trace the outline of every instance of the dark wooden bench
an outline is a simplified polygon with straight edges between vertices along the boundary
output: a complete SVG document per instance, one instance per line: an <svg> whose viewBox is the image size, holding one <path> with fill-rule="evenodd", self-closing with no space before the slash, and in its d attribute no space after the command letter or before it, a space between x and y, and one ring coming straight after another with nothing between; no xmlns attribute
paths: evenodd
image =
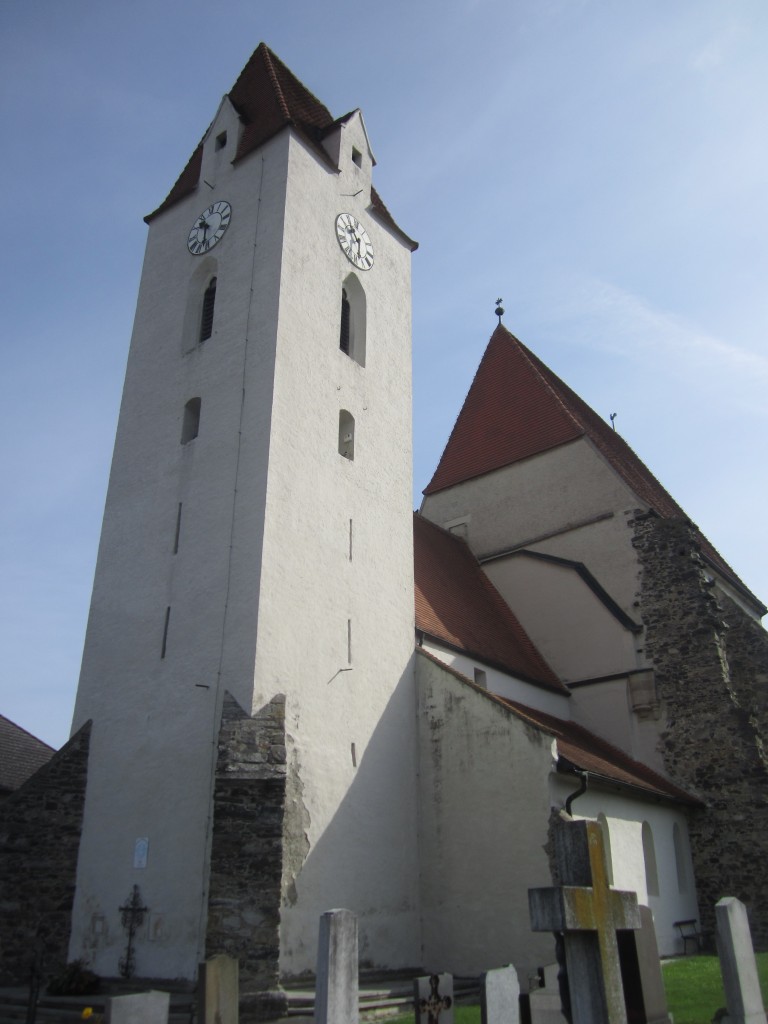
<svg viewBox="0 0 768 1024"><path fill-rule="evenodd" d="M685 955L687 951L687 942L693 942L696 951L700 951L703 947L704 937L703 933L699 930L697 921L695 919L676 921L673 926L677 928L683 943L683 954Z"/></svg>

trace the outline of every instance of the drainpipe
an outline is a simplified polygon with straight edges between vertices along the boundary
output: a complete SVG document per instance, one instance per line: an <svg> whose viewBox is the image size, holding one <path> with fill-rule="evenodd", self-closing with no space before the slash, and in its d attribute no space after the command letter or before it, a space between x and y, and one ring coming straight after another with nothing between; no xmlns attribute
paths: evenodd
<svg viewBox="0 0 768 1024"><path fill-rule="evenodd" d="M583 771L574 768L573 773L579 776L581 781L579 789L569 795L565 804L565 812L571 817L571 809L573 802L587 791L589 775L588 771Z"/></svg>

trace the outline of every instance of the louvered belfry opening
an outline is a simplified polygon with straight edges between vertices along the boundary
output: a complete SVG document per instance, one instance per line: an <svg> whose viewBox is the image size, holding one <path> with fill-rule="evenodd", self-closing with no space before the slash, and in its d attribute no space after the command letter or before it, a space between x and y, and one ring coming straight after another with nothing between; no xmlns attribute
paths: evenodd
<svg viewBox="0 0 768 1024"><path fill-rule="evenodd" d="M216 293L217 280L214 276L211 280L204 294L203 300L200 331L200 342L206 341L211 337Z"/></svg>
<svg viewBox="0 0 768 1024"><path fill-rule="evenodd" d="M351 319L350 308L350 304L347 295L346 290L342 289L341 317L340 336L340 342L339 347L345 354L350 355L350 323Z"/></svg>

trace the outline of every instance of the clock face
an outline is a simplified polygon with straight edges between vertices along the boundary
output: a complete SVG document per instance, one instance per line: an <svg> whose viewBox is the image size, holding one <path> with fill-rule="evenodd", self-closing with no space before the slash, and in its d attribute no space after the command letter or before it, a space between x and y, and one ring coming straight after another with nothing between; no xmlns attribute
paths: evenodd
<svg viewBox="0 0 768 1024"><path fill-rule="evenodd" d="M231 208L229 203L225 201L219 201L212 204L197 217L189 233L187 244L189 251L194 255L199 255L207 252L220 241L229 225L231 218Z"/></svg>
<svg viewBox="0 0 768 1024"><path fill-rule="evenodd" d="M347 213L342 213L336 219L336 232L339 245L346 256L359 270L370 270L374 262L373 246L366 230L353 216Z"/></svg>

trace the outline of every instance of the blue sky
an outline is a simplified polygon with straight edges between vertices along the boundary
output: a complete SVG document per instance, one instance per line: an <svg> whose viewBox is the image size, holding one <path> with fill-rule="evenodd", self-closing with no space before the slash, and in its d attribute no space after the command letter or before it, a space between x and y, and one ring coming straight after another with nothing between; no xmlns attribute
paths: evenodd
<svg viewBox="0 0 768 1024"><path fill-rule="evenodd" d="M768 601L768 560L762 516L768 502L764 456L768 408L768 138L768 6L764 0L469 0L361 2L222 0L215 6L195 0L4 0L0 5L0 127L2 131L2 346L0 458L4 483L0 514L0 712L57 747L68 736L123 375L146 233L142 217L163 199L258 41L265 41L336 115L361 106L378 163L375 184L401 226L421 243L414 259L415 504L433 471L495 323L494 299L504 297L505 324L605 417L615 411L617 428L760 598Z"/></svg>

